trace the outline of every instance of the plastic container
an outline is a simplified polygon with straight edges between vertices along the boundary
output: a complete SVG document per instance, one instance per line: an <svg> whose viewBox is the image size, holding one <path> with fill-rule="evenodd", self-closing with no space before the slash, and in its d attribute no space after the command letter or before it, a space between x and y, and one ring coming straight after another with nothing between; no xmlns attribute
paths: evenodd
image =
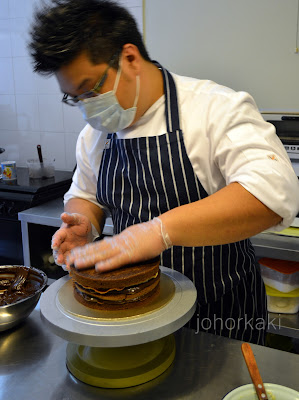
<svg viewBox="0 0 299 400"><path fill-rule="evenodd" d="M266 285L265 284L267 296L267 308L269 312L289 314L294 314L298 312L299 308L299 288L291 292L285 293L279 291Z"/></svg>
<svg viewBox="0 0 299 400"><path fill-rule="evenodd" d="M299 288L299 262L282 260L267 258L261 258L259 262L261 269L261 274L265 285L269 286L281 292L286 293L293 291Z"/></svg>
<svg viewBox="0 0 299 400"><path fill-rule="evenodd" d="M29 178L34 179L43 179L50 178L54 177L55 173L54 161L53 161L45 159L44 160L42 164L38 159L29 159L28 161L27 159L27 164L29 172Z"/></svg>
<svg viewBox="0 0 299 400"><path fill-rule="evenodd" d="M14 161L3 161L1 163L2 179L6 181L13 181L17 179L17 173L16 162Z"/></svg>

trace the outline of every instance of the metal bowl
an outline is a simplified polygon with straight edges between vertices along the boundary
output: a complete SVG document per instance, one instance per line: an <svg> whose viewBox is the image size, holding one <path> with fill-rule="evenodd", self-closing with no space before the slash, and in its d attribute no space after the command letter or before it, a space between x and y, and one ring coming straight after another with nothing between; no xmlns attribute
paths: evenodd
<svg viewBox="0 0 299 400"><path fill-rule="evenodd" d="M44 272L38 269L31 267L26 267L18 265L5 266L0 266L0 282L9 284L9 282L13 283L16 279L18 274L18 269L23 270L24 268L29 269L28 275L23 285L32 285L32 292L25 297L12 302L6 305L0 306L0 331L4 331L17 325L27 318L34 309L40 297L41 293L46 286L48 278ZM3 288L0 292L0 297L7 290Z"/></svg>

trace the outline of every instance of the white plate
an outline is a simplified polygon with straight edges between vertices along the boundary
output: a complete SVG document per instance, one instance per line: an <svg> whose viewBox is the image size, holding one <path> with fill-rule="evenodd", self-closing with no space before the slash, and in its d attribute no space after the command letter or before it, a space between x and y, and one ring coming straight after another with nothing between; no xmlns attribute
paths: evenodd
<svg viewBox="0 0 299 400"><path fill-rule="evenodd" d="M284 386L279 385L270 383L266 383L265 388L268 396L268 400L299 400L299 392ZM255 391L253 384L249 384L247 385L241 386L233 390L226 395L222 400L257 400L258 398Z"/></svg>

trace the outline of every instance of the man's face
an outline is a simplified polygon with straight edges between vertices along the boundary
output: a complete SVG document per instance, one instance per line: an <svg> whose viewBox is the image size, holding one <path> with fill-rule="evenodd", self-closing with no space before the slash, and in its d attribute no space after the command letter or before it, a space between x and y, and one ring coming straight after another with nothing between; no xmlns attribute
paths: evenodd
<svg viewBox="0 0 299 400"><path fill-rule="evenodd" d="M85 53L82 53L70 63L60 68L55 74L62 92L68 94L71 98L80 95L93 89L103 75L107 72L107 76L99 92L101 94L113 90L117 71L112 68L107 69L108 63L93 64ZM135 92L135 85L130 84L131 78L130 80L122 70L118 87L116 93L119 102L124 109L131 107L134 100Z"/></svg>

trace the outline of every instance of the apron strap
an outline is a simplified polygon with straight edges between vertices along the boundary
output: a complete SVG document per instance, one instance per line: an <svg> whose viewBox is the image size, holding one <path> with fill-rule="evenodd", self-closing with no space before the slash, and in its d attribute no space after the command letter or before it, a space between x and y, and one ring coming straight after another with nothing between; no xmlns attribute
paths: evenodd
<svg viewBox="0 0 299 400"><path fill-rule="evenodd" d="M167 132L170 133L175 131L180 130L180 125L178 105L177 94L175 83L173 78L171 74L165 69L156 61L152 62L162 71L163 77L163 81L165 97L165 112Z"/></svg>

